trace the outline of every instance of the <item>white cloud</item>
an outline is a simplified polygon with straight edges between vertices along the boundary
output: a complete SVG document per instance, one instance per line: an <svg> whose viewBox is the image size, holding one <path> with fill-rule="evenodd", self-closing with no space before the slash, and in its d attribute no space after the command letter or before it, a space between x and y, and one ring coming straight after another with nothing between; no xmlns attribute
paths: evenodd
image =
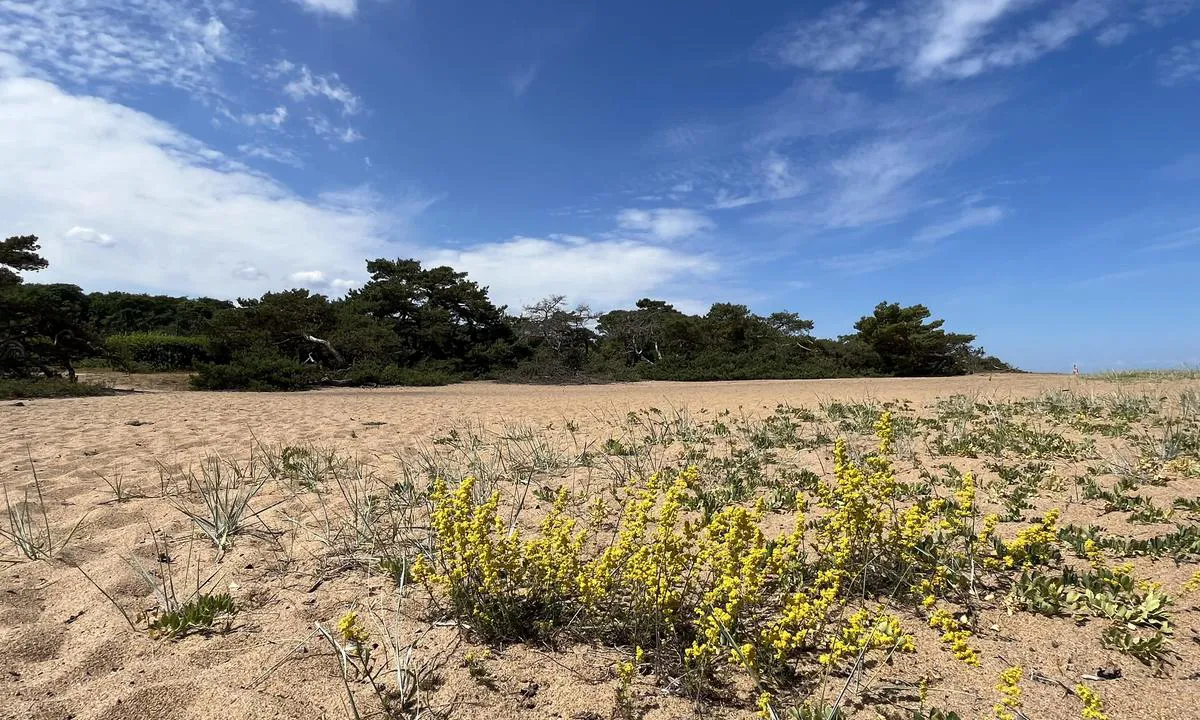
<svg viewBox="0 0 1200 720"><path fill-rule="evenodd" d="M41 277L78 283L88 289L133 288L172 293L205 294L227 297L255 295L272 288L270 279L319 268L328 278L353 278L363 273L363 258L400 255L388 242L403 232L405 221L433 201L423 199L397 204L363 189L325 194L309 200L148 115L101 98L73 95L44 80L0 75L0 153L6 168L0 175L0 212L10 232L42 234L44 253L51 265ZM110 247L86 251L80 240L88 228L120 240ZM0 55L0 67L12 71L17 65ZM80 228L75 237L66 237L69 228Z"/></svg>
<svg viewBox="0 0 1200 720"><path fill-rule="evenodd" d="M303 162L298 153L287 148L262 146L250 144L240 144L237 148L244 156L268 160L297 168L303 167Z"/></svg>
<svg viewBox="0 0 1200 720"><path fill-rule="evenodd" d="M869 3L858 1L834 6L817 18L797 23L769 37L764 45L763 51L784 64L825 72L884 69L897 66L909 54L916 29L912 18L888 8L871 13Z"/></svg>
<svg viewBox="0 0 1200 720"><path fill-rule="evenodd" d="M1133 13L1133 4L1106 0L1075 0L1069 3L1046 3L1039 0L910 0L897 7L873 8L865 2L857 0L834 6L816 18L791 25L763 40L762 53L776 62L826 73L896 69L908 80L974 76L994 69L1026 64L1065 46L1075 37L1094 32L1101 45L1115 45L1140 27L1156 26L1192 10L1193 0L1152 0L1141 4L1141 13Z"/></svg>
<svg viewBox="0 0 1200 720"><path fill-rule="evenodd" d="M1159 58L1158 66L1159 74L1159 80L1162 84L1170 86L1200 79L1200 39L1187 43L1180 44L1171 48Z"/></svg>
<svg viewBox="0 0 1200 720"><path fill-rule="evenodd" d="M232 275L237 278L245 280L257 280L267 278L266 274L255 267L250 265L240 265L232 271Z"/></svg>
<svg viewBox="0 0 1200 720"><path fill-rule="evenodd" d="M760 163L758 170L754 175L751 187L742 192L731 191L727 188L719 188L712 206L717 209L732 209L766 202L791 199L805 193L809 187L808 180L794 173L791 161L780 153L772 151L766 155Z"/></svg>
<svg viewBox="0 0 1200 720"><path fill-rule="evenodd" d="M514 96L519 97L523 96L536 78L539 68L535 63L527 67L509 74L508 81Z"/></svg>
<svg viewBox="0 0 1200 720"><path fill-rule="evenodd" d="M864 143L830 163L831 191L818 205L818 216L822 225L833 228L854 228L893 220L912 210L914 188L913 181L942 159L937 142L924 138L886 137Z"/></svg>
<svg viewBox="0 0 1200 720"><path fill-rule="evenodd" d="M335 277L331 278L322 270L306 270L292 273L287 278L290 284L323 292L334 291L339 291L343 292L359 285L359 281L347 278Z"/></svg>
<svg viewBox="0 0 1200 720"><path fill-rule="evenodd" d="M979 39L987 34L990 26L1008 13L1029 3L1022 0L941 0L926 22L932 26L922 40L909 69L919 77L934 75L948 64L967 54Z"/></svg>
<svg viewBox="0 0 1200 720"><path fill-rule="evenodd" d="M827 259L822 263L829 269L849 274L862 274L879 271L895 265L910 261L919 257L919 253L910 247L883 248L860 252L838 255Z"/></svg>
<svg viewBox="0 0 1200 720"><path fill-rule="evenodd" d="M1144 0L1141 5L1140 19L1153 26L1161 26L1177 18L1190 13L1196 4L1195 0Z"/></svg>
<svg viewBox="0 0 1200 720"><path fill-rule="evenodd" d="M841 254L825 259L822 263L829 269L848 274L863 274L882 270L929 256L934 250L936 242L970 229L992 225L1001 221L1007 214L1005 209L998 206L985 206L967 205L957 216L925 227L917 233L909 243L893 247L881 247L859 252Z"/></svg>
<svg viewBox="0 0 1200 720"><path fill-rule="evenodd" d="M357 114L362 108L361 98L354 94L340 79L336 72L325 75L314 75L306 65L300 65L299 76L289 81L283 88L284 93L293 99L299 101L312 97L322 97L341 106L343 116Z"/></svg>
<svg viewBox="0 0 1200 720"><path fill-rule="evenodd" d="M1007 214L1004 208L997 206L971 206L964 209L959 216L945 221L927 226L917 233L914 239L918 242L932 243L941 240L969 229L992 225L1001 221Z"/></svg>
<svg viewBox="0 0 1200 720"><path fill-rule="evenodd" d="M693 151L712 141L718 133L718 129L713 125L700 122L693 122L670 127L657 133L651 142L655 148L672 152L686 152Z"/></svg>
<svg viewBox="0 0 1200 720"><path fill-rule="evenodd" d="M517 236L509 241L479 245L463 249L436 249L423 253L423 259L432 264L446 264L468 273L472 279L489 288L490 295L496 303L518 308L554 293L568 293L570 301L591 303L600 308L618 307L663 290L678 282L712 273L717 269L708 258L633 240L591 240L576 237L558 240Z"/></svg>
<svg viewBox="0 0 1200 720"><path fill-rule="evenodd" d="M325 272L318 270L295 271L288 276L288 280L294 283L305 285L326 285L326 281Z"/></svg>
<svg viewBox="0 0 1200 720"><path fill-rule="evenodd" d="M254 114L246 113L238 117L239 122L250 127L267 127L275 129L281 128L288 116L287 108L283 106L277 106L274 111Z"/></svg>
<svg viewBox="0 0 1200 720"><path fill-rule="evenodd" d="M1131 23L1121 22L1109 25L1100 30L1096 36L1096 41L1103 46L1114 46L1120 44L1134 32L1134 27Z"/></svg>
<svg viewBox="0 0 1200 720"><path fill-rule="evenodd" d="M205 7L169 0L123 0L119 3L84 0L4 0L0 2L0 48L16 55L41 75L61 79L80 86L94 81L108 86L133 85L171 86L202 96L221 96L219 70L222 63L236 61L238 52L235 41L224 22Z"/></svg>
<svg viewBox="0 0 1200 720"><path fill-rule="evenodd" d="M319 14L326 14L339 16L345 18L351 18L357 13L357 0L294 0L307 10Z"/></svg>
<svg viewBox="0 0 1200 720"><path fill-rule="evenodd" d="M116 242L111 235L97 231L91 228L75 226L68 230L64 235L68 238L102 247L110 247L115 246Z"/></svg>
<svg viewBox="0 0 1200 720"><path fill-rule="evenodd" d="M702 213L686 208L658 208L649 210L637 209L625 209L620 211L617 216L618 227L623 230L645 233L660 241L672 241L692 236L715 228L715 223Z"/></svg>
<svg viewBox="0 0 1200 720"><path fill-rule="evenodd" d="M311 115L306 119L316 135L326 140L349 144L360 140L364 137L350 125L340 129L334 125L325 116L319 115Z"/></svg>
<svg viewBox="0 0 1200 720"><path fill-rule="evenodd" d="M881 119L879 110L862 94L841 89L828 77L802 79L765 105L759 113L761 117L754 144L769 145L793 140L826 136L866 128L879 123Z"/></svg>
<svg viewBox="0 0 1200 720"><path fill-rule="evenodd" d="M1106 0L1078 0L1054 11L1050 16L1023 29L1013 38L997 43L955 63L945 63L934 69L960 77L975 75L994 68L1009 67L1029 63L1048 53L1059 49L1076 37L1101 25L1111 15ZM1108 28L1096 37L1104 44L1103 38L1112 44L1114 29Z"/></svg>
<svg viewBox="0 0 1200 720"><path fill-rule="evenodd" d="M798 230L804 229L822 231L863 228L896 222L928 204L923 182L932 171L951 162L965 148L967 135L956 129L934 129L926 131L882 134L856 142L847 149L814 164L808 192L759 215L754 219Z"/></svg>

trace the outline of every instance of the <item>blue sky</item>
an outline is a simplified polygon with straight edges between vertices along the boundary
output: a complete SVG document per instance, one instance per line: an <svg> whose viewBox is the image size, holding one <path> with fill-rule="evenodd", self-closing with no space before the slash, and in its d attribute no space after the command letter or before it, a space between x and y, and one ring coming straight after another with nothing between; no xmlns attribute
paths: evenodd
<svg viewBox="0 0 1200 720"><path fill-rule="evenodd" d="M650 295L700 313L713 301L742 302L761 312L787 308L815 321L818 335L840 335L881 299L927 304L955 330L975 332L983 347L1029 370L1200 364L1196 309L1200 302L1200 7L1191 0L920 0L898 3L535 2L472 3L449 0L0 0L0 210L5 234L37 232L53 266L40 277L86 287L236 297L300 285L336 295L364 280L366 258L412 256L466 270L512 308L556 292L604 310Z"/></svg>

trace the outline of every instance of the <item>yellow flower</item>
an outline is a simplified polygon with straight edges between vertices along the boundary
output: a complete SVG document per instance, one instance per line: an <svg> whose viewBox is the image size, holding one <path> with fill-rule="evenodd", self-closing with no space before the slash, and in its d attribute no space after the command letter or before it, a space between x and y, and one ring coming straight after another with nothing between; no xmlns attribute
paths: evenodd
<svg viewBox="0 0 1200 720"><path fill-rule="evenodd" d="M950 646L951 651L955 658L960 660L969 666L980 667L979 653L970 645L969 640L971 636L970 631L962 627L960 622L945 610L938 608L929 619L930 627L942 630L941 642Z"/></svg>
<svg viewBox="0 0 1200 720"><path fill-rule="evenodd" d="M1198 590L1200 590L1200 569L1193 574L1189 580L1185 582L1182 589L1184 594L1189 594Z"/></svg>
<svg viewBox="0 0 1200 720"><path fill-rule="evenodd" d="M369 637L368 633L359 623L357 612L350 611L343 615L338 621L336 625L336 629L339 635L347 642L357 646L362 646L368 641Z"/></svg>
<svg viewBox="0 0 1200 720"><path fill-rule="evenodd" d="M1015 720L1015 716L1012 711L1018 709L1022 706L1021 691L1019 685L1023 672L1019 666L1012 666L1001 672L999 682L996 686L996 690L1000 693L1001 699L994 707L995 717L999 720Z"/></svg>
<svg viewBox="0 0 1200 720"><path fill-rule="evenodd" d="M1082 720L1109 720L1103 711L1103 701L1097 693L1085 685L1081 683L1075 687L1075 693L1083 703L1083 708L1081 714Z"/></svg>

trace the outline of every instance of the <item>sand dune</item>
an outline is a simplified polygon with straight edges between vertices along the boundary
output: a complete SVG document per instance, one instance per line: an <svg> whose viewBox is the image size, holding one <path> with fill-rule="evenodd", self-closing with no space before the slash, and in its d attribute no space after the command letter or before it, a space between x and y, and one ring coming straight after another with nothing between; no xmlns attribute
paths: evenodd
<svg viewBox="0 0 1200 720"><path fill-rule="evenodd" d="M509 422L543 426L574 421L584 434L603 425L603 419L650 407L764 412L781 403L813 406L832 399L908 399L916 406L956 393L1008 398L1072 387L1081 381L1061 376L1016 375L949 379L672 383L563 387L537 387L472 383L432 389L325 390L294 394L151 392L99 398L27 401L0 405L0 482L14 500L31 487L30 458L41 481L51 523L60 534L84 517L80 530L58 560L0 566L0 718L148 719L153 718L348 718L344 689L332 658L315 643L289 656L311 633L313 621L329 622L350 602L376 595L385 601L389 590L382 579L329 572L318 542L299 531L306 506L296 498L264 496L263 504L281 501L267 516L273 539L241 541L219 564L223 580L249 610L239 617L237 633L165 643L132 631L112 606L73 565L80 565L118 602L135 609L153 605L146 589L122 557L129 554L153 565L155 540L183 565L186 553L209 553L171 497L161 498L160 465L187 467L209 452L247 458L254 442L329 445L368 458L385 477L400 456L448 429L473 421L497 428ZM463 699L453 717L609 717L612 691L595 691L585 680L609 681L602 668L612 660L599 650L564 648L551 659L534 648L510 648L494 679L500 688L490 695L453 672L445 680ZM1163 712L1139 717L1196 717L1194 681L1134 679L1121 692L1162 700ZM423 642L432 652L453 653L456 642L453 628L434 628ZM138 498L118 504L103 477L120 478ZM678 717L691 711L687 702L665 702L650 717ZM416 632L419 621L400 620L397 633ZM1036 717L1076 717L1065 709ZM290 659L263 680L264 672L285 657ZM1172 675L1180 679L1196 668L1178 667ZM520 692L537 683L534 701ZM1167 693L1188 693L1168 702Z"/></svg>

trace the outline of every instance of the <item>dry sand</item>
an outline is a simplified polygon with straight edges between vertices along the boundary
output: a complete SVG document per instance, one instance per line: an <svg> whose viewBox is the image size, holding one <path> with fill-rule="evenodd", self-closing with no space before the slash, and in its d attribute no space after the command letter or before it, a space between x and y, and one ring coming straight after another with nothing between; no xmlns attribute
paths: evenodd
<svg viewBox="0 0 1200 720"><path fill-rule="evenodd" d="M59 563L43 561L0 567L0 718L106 719L131 718L348 718L340 676L329 650L313 642L263 681L255 681L310 634L313 622L335 620L351 601L392 592L383 580L350 574L316 586L322 567L312 544L297 540L239 542L220 566L244 608L233 634L165 643L131 631L112 605L68 563L82 565L118 602L148 607L153 601L121 557L131 553L152 562L152 532L176 554L186 553L193 530L169 499L145 497L118 504L99 475L120 476L138 494L159 494L158 463L189 465L211 451L246 457L253 441L328 444L371 458L385 474L396 453L404 454L444 430L472 421L495 426L512 420L542 426L573 420L586 432L602 417L650 407L762 412L782 403L811 406L833 399L909 399L917 408L937 398L959 393L1010 398L1071 387L1082 381L1064 376L1014 375L940 379L659 383L561 387L520 386L474 383L431 389L325 390L292 394L149 392L111 397L30 401L0 404L0 482L14 498L30 487L30 455L41 479L51 522L60 532L87 516ZM454 717L607 718L612 710L610 664L618 655L588 648L567 648L551 657L533 648L506 649L503 662L493 662L495 689L477 687L450 669L444 682L462 685ZM1196 669L1196 653L1190 647L1168 681L1133 668L1126 681L1102 686L1112 718L1199 717L1200 681L1187 679ZM1012 644L1013 659L1044 656L1047 668L1082 652L1078 668L1109 659L1087 627L1087 643L1055 649ZM1062 703L1059 689L1033 684L1032 719L1079 717L1077 702ZM286 504L269 516L272 528L286 532L301 510ZM454 630L440 627L427 638L426 646L453 653ZM688 717L691 705L664 701L648 717ZM987 717L994 698L980 696L968 704ZM1032 629L1048 620L1026 615L1020 626ZM1193 647L1196 643L1181 628L1176 643ZM994 683L994 673L977 684L987 689ZM725 707L717 715L745 717ZM1002 667L999 660L988 658L986 668Z"/></svg>

